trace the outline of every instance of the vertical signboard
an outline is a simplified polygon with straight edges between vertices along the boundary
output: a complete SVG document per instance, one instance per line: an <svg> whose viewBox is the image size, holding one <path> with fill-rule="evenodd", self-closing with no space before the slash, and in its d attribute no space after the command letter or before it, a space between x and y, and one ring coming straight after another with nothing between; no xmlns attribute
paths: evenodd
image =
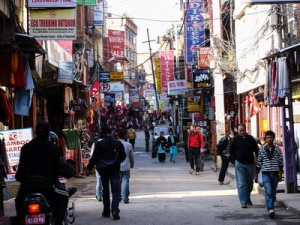
<svg viewBox="0 0 300 225"><path fill-rule="evenodd" d="M103 1L101 1L98 5L94 6L94 25L97 26L103 26L104 24L104 18L103 5Z"/></svg>
<svg viewBox="0 0 300 225"><path fill-rule="evenodd" d="M124 45L125 47L124 40L125 31L115 30L108 30L108 42L109 46L110 58L115 58L115 60L122 60L121 63L122 65L124 62Z"/></svg>
<svg viewBox="0 0 300 225"><path fill-rule="evenodd" d="M155 83L156 87L158 94L161 94L162 92L162 87L161 72L160 58L156 58L155 60L156 70L156 80L155 78L156 84Z"/></svg>
<svg viewBox="0 0 300 225"><path fill-rule="evenodd" d="M168 90L168 82L174 80L174 54L173 50L168 50L170 51L160 51L160 62L161 74L162 86L162 90L163 92L167 92Z"/></svg>
<svg viewBox="0 0 300 225"><path fill-rule="evenodd" d="M198 47L203 46L204 46L205 36L205 32L204 19L203 15L205 10L204 3L202 0L194 0L194 1L186 3L185 6L186 10L185 31L185 62L191 64L196 64L197 60L197 51Z"/></svg>

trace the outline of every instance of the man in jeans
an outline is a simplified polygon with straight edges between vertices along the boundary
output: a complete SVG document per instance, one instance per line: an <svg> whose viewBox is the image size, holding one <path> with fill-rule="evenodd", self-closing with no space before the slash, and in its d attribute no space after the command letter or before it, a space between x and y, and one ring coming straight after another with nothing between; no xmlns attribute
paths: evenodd
<svg viewBox="0 0 300 225"><path fill-rule="evenodd" d="M87 167L87 176L95 165L101 160L108 162L112 161L117 158L117 160L111 165L107 167L102 168L98 171L101 176L103 196L103 208L102 217L110 217L111 211L114 220L119 220L120 218L119 214L120 210L119 208L120 194L120 186L119 182L120 176L120 165L125 159L126 155L123 144L119 141L113 138L111 129L108 127L103 128L103 133L105 137L100 141L96 143L94 151L92 156ZM112 198L111 207L110 206L110 190L109 186L110 184L112 194Z"/></svg>
<svg viewBox="0 0 300 225"><path fill-rule="evenodd" d="M247 205L252 205L250 197L253 188L254 168L254 155L257 157L259 149L255 139L250 135L246 133L246 128L245 124L238 124L238 132L237 136L233 139L230 151L230 158L234 161L235 167L235 175L238 193L239 200L242 208L247 208Z"/></svg>
<svg viewBox="0 0 300 225"><path fill-rule="evenodd" d="M272 131L267 131L265 134L265 140L266 144L259 151L256 169L255 183L259 182L258 181L258 174L261 170L262 174L262 178L265 195L265 199L267 208L270 218L275 218L274 204L276 197L276 191L278 183L282 178L283 168L283 158L281 150L277 145L274 145L275 133Z"/></svg>
<svg viewBox="0 0 300 225"><path fill-rule="evenodd" d="M126 136L126 132L122 130L118 132L120 140L124 147L126 153L126 157L124 161L121 163L120 168L120 176L121 196L121 200L126 204L130 203L129 202L129 196L130 192L129 187L130 173L130 169L133 168L134 168L134 157L132 144L129 143L125 141Z"/></svg>

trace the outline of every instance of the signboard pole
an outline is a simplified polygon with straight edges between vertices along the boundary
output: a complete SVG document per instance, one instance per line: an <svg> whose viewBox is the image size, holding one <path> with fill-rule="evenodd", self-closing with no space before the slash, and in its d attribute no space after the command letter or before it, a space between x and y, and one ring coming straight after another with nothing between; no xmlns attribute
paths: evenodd
<svg viewBox="0 0 300 225"><path fill-rule="evenodd" d="M145 42L148 42L150 55L151 66L153 78L154 86L155 95L156 107L157 111L159 111L159 107L157 95L156 83L154 68L152 57L152 51L150 43L149 33L149 29L147 27L147 33L148 41ZM155 41L154 39L153 41ZM144 41L143 43L145 43Z"/></svg>

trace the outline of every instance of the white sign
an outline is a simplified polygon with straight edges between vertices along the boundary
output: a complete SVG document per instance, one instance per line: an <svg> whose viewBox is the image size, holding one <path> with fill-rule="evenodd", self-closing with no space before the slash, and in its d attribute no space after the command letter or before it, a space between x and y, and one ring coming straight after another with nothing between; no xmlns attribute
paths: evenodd
<svg viewBox="0 0 300 225"><path fill-rule="evenodd" d="M110 82L110 92L124 92L124 83L122 82Z"/></svg>
<svg viewBox="0 0 300 225"><path fill-rule="evenodd" d="M154 89L146 89L145 91L144 89L144 94L143 95L146 100L153 99L154 99L155 95L155 93Z"/></svg>
<svg viewBox="0 0 300 225"><path fill-rule="evenodd" d="M69 8L76 7L76 1L72 0L37 0L28 0L28 7L31 8Z"/></svg>
<svg viewBox="0 0 300 225"><path fill-rule="evenodd" d="M168 95L179 95L177 94L186 93L184 92L188 91L186 85L186 81L184 80L178 80L174 81L169 81L168 84Z"/></svg>
<svg viewBox="0 0 300 225"><path fill-rule="evenodd" d="M35 9L30 10L30 35L31 35L38 40L76 40L76 8L68 9Z"/></svg>
<svg viewBox="0 0 300 225"><path fill-rule="evenodd" d="M15 181L15 177L14 179L15 173L13 167L19 164L19 159L22 146L27 143L31 141L33 137L32 130L32 128L26 128L24 129L20 129L4 131L1 131L4 137L6 153L7 155L9 164L10 172L8 175L8 177L7 181Z"/></svg>
<svg viewBox="0 0 300 225"><path fill-rule="evenodd" d="M105 82L101 83L100 84L100 92L109 92L110 90L110 84Z"/></svg>

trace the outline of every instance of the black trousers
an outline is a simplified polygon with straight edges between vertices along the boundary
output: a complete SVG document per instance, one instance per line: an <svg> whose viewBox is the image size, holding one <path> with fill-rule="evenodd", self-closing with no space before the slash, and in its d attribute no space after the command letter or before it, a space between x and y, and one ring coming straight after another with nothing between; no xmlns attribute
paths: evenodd
<svg viewBox="0 0 300 225"><path fill-rule="evenodd" d="M219 182L223 182L225 178L226 174L229 164L229 158L230 158L229 156L221 155L221 161L222 159L221 167L218 180Z"/></svg>

